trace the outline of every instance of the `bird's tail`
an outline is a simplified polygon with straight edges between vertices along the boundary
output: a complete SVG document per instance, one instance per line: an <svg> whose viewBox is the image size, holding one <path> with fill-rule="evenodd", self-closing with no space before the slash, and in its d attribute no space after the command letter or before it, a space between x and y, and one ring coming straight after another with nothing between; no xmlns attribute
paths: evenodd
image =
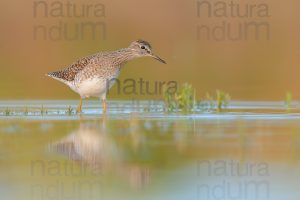
<svg viewBox="0 0 300 200"><path fill-rule="evenodd" d="M52 78L60 81L65 82L61 77L61 73L58 71L54 72L50 72L46 74L45 75Z"/></svg>

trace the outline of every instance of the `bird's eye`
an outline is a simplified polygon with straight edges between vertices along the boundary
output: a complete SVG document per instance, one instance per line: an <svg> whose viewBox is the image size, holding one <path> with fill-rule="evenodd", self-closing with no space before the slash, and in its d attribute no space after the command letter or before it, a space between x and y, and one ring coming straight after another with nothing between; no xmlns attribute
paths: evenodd
<svg viewBox="0 0 300 200"><path fill-rule="evenodd" d="M141 46L141 49L145 49L145 46Z"/></svg>

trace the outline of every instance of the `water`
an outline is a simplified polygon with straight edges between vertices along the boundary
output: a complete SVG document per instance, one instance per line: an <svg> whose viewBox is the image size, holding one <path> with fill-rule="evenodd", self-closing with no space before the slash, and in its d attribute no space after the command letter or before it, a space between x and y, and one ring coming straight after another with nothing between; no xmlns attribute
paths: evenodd
<svg viewBox="0 0 300 200"><path fill-rule="evenodd" d="M217 113L211 112L187 115L163 114L161 102L142 102L110 101L109 112L106 116L101 115L101 109L97 101L86 102L82 117L66 111L68 106L75 108L77 101L27 101L6 102L2 101L0 105L0 199L56 199L61 200L76 199L163 199L189 199L193 200L216 199L269 199L273 200L292 199L300 199L299 185L300 175L299 165L300 153L300 117L297 103L292 104L294 109L287 113L281 102L233 102L225 113ZM42 115L40 111L42 104L47 112ZM10 108L9 116L4 113L6 108ZM27 112L23 112L26 106Z"/></svg>

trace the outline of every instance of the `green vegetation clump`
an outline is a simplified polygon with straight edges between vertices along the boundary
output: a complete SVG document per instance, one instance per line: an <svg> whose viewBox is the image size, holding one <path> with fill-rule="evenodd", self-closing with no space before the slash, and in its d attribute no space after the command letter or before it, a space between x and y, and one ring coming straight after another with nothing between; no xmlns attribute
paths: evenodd
<svg viewBox="0 0 300 200"><path fill-rule="evenodd" d="M290 111L292 107L291 103L293 98L293 95L289 92L287 92L285 97L284 104L286 108L287 111Z"/></svg>
<svg viewBox="0 0 300 200"><path fill-rule="evenodd" d="M40 109L40 114L43 115L48 113L48 110L45 108L44 108L43 104Z"/></svg>
<svg viewBox="0 0 300 200"><path fill-rule="evenodd" d="M7 116L11 115L12 111L11 109L7 108L4 110L4 114Z"/></svg>
<svg viewBox="0 0 300 200"><path fill-rule="evenodd" d="M218 112L222 112L225 108L226 109L229 104L229 103L231 99L231 98L229 94L223 91L219 90L217 90L216 93L216 97L214 98L209 94L205 95L207 96L207 99L210 103L211 107L216 107L216 109ZM214 106L214 101L217 104L215 105Z"/></svg>
<svg viewBox="0 0 300 200"><path fill-rule="evenodd" d="M179 111L183 113L191 113L194 107L195 103L195 94L194 90L190 84L185 83L180 89L180 90L175 93L176 94L171 94L166 91L164 91L164 97L165 107L165 111L170 112L174 112Z"/></svg>
<svg viewBox="0 0 300 200"><path fill-rule="evenodd" d="M163 94L164 104L165 105L164 110L169 113L181 112L186 114L194 112L200 112L211 111L215 109L218 111L216 112L222 112L227 107L229 103L231 98L229 94L220 90L217 90L216 93L215 97L207 93L206 98L207 99L201 100L197 100L196 96L196 92L192 85L186 83L184 84L183 84L179 91L178 90L175 94L171 94L166 91L165 90Z"/></svg>
<svg viewBox="0 0 300 200"><path fill-rule="evenodd" d="M75 110L70 106L68 106L65 113L68 115L71 115L75 113Z"/></svg>
<svg viewBox="0 0 300 200"><path fill-rule="evenodd" d="M224 92L220 90L217 90L216 93L217 110L218 112L222 112L223 110L223 109L227 108L227 107L229 104L229 102L231 98L229 94Z"/></svg>
<svg viewBox="0 0 300 200"><path fill-rule="evenodd" d="M174 95L171 94L166 91L165 90L163 95L164 101L164 108L165 112L175 112L177 108L177 103L176 103Z"/></svg>
<svg viewBox="0 0 300 200"><path fill-rule="evenodd" d="M25 116L27 116L29 112L29 111L28 107L25 107L24 110L24 112L23 112Z"/></svg>
<svg viewBox="0 0 300 200"><path fill-rule="evenodd" d="M177 104L179 110L183 112L184 113L190 113L192 110L194 106L194 90L190 84L184 84L180 90L179 92L175 93L175 100Z"/></svg>

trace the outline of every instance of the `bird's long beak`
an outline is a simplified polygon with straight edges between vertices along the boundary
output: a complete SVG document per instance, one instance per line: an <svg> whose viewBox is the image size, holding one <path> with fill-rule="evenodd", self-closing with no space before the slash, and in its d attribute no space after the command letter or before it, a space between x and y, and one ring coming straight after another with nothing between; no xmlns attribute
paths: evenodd
<svg viewBox="0 0 300 200"><path fill-rule="evenodd" d="M153 54L150 54L150 56L159 61L162 63L167 64L165 61L158 56Z"/></svg>

